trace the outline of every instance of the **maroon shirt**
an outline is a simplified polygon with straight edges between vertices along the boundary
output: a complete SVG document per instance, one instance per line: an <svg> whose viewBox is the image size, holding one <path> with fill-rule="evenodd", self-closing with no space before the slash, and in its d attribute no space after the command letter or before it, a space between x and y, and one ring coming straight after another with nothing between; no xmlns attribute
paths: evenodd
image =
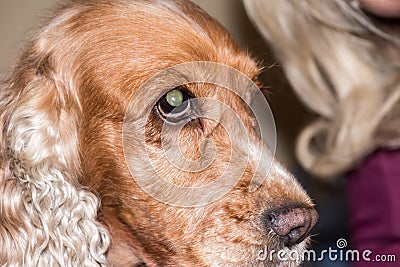
<svg viewBox="0 0 400 267"><path fill-rule="evenodd" d="M370 255L371 262L364 261L353 262L351 266L358 267L370 266L385 267L400 267L400 150L397 151L378 151L366 159L359 168L350 174L348 181L348 193L350 208L350 228L352 249L356 249L360 251L370 250L374 253ZM379 262L376 260L390 257L388 255L395 255L397 262Z"/></svg>

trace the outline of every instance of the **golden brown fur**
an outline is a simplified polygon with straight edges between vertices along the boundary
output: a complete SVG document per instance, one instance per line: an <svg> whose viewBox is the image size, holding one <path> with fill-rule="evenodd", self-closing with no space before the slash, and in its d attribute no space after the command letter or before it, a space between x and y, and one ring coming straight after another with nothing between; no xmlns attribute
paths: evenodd
<svg viewBox="0 0 400 267"><path fill-rule="evenodd" d="M183 0L165 1L92 0L88 1L73 1L58 10L55 15L27 48L13 74L0 94L1 147L0 190L0 265L21 266L101 266L109 264L121 266L268 266L273 263L256 261L257 252L267 246L272 250L285 247L263 222L263 214L272 210L295 207L311 210L312 202L292 176L275 160L265 183L255 192L250 193L248 187L255 170L251 160L238 184L223 198L205 206L186 208L165 204L146 194L133 179L125 161L122 137L123 124L128 104L144 82L159 71L180 63L199 61L217 62L237 69L252 79L259 71L257 64L233 43L228 33L217 23L192 3ZM163 157L160 142L160 119L153 113L147 124L146 141L152 152L151 156L166 180L185 186L201 185L218 178L229 161L231 148L238 152L239 157L246 157L255 151L268 150L253 129L253 118L241 99L231 92L212 85L188 85L192 93L198 97L210 97L228 104L238 115L250 133L250 138L254 148L239 147L233 140L240 138L212 121L204 120L184 127L180 135L183 155L194 160L201 156L201 142L206 137L213 139L217 149L216 159L205 171L189 174L173 168ZM137 99L137 113L151 104L150 98ZM301 252L308 243L307 239L292 248ZM296 263L279 263L275 261L274 266L296 266ZM148 170L144 169L133 175L146 175ZM136 158L145 157L140 151L138 145ZM153 97L161 92L153 91Z"/></svg>

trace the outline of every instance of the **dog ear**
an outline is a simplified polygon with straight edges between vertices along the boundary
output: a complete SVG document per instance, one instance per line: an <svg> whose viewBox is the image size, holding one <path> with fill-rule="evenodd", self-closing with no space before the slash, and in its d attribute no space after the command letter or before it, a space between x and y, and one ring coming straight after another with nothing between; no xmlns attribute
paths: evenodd
<svg viewBox="0 0 400 267"><path fill-rule="evenodd" d="M72 80L64 81L72 76L66 71L60 74L60 68L50 54L35 50L35 45L23 57L11 78L0 92L0 245L0 265L21 266L102 266L106 264L105 254L109 244L108 233L96 220L99 203L97 197L80 186L77 180L79 171L78 134L77 124L80 112L79 100ZM35 44L39 48L40 39Z"/></svg>

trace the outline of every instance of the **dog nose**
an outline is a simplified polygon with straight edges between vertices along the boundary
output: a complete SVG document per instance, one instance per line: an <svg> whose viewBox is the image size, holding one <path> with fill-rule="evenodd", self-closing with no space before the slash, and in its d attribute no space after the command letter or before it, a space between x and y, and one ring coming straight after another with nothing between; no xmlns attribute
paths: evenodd
<svg viewBox="0 0 400 267"><path fill-rule="evenodd" d="M276 211L268 212L266 215L266 225L270 228L278 235L280 239L286 247L290 247L301 242L307 237L311 230L315 225L318 220L318 215L317 211L313 208L294 208L292 209L283 209Z"/></svg>

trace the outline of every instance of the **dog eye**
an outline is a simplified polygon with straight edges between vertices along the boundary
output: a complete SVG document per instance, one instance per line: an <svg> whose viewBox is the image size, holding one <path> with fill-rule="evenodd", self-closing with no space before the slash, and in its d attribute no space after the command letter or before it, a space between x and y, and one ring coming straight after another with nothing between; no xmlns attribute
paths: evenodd
<svg viewBox="0 0 400 267"><path fill-rule="evenodd" d="M192 98L186 90L182 87L178 87L170 91L163 96L158 102L156 106L158 111L162 118L170 122L177 122L185 118L189 113L191 106L190 99Z"/></svg>

